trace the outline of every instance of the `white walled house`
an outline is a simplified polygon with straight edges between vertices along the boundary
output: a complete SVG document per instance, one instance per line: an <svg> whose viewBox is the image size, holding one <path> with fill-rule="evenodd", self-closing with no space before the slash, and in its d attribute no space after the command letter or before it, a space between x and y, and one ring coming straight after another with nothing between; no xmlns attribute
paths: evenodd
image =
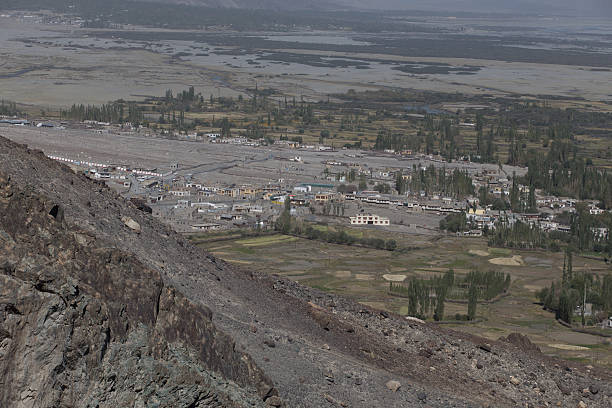
<svg viewBox="0 0 612 408"><path fill-rule="evenodd" d="M169 193L172 195L179 197L187 197L191 196L191 191L189 190L171 190Z"/></svg>
<svg viewBox="0 0 612 408"><path fill-rule="evenodd" d="M387 226L391 224L389 218L371 214L359 214L354 216L349 217L351 225L378 225Z"/></svg>

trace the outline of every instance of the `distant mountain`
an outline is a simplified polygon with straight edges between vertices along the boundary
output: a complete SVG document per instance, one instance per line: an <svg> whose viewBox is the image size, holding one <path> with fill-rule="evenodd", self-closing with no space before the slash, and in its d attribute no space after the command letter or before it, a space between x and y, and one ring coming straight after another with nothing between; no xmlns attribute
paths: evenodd
<svg viewBox="0 0 612 408"><path fill-rule="evenodd" d="M584 0L580 1L570 0L515 0L511 1L503 0L381 0L374 2L367 0L337 0L342 4L347 7L371 10L413 10L462 12L508 13L552 15L603 16L612 16L612 0Z"/></svg>
<svg viewBox="0 0 612 408"><path fill-rule="evenodd" d="M345 10L349 9L362 10L412 10L462 12L482 12L489 13L494 12L547 15L608 16L612 16L612 0L583 0L579 2L572 0L516 0L512 1L500 0L380 0L376 1L366 0L147 0L161 3L180 4L208 7L254 9L289 10Z"/></svg>
<svg viewBox="0 0 612 408"><path fill-rule="evenodd" d="M293 10L337 10L348 7L335 1L319 0L146 0L149 1L170 4L179 4L195 6L218 8L262 9L277 10L284 10L288 11Z"/></svg>

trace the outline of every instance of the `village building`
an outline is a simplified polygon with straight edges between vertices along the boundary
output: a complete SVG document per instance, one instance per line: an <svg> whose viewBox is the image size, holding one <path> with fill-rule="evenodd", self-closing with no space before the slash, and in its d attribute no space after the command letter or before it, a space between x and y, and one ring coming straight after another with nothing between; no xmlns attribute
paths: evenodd
<svg viewBox="0 0 612 408"><path fill-rule="evenodd" d="M221 224L217 223L202 223L200 224L194 224L190 227L195 230L204 231L218 230L221 229Z"/></svg>
<svg viewBox="0 0 612 408"><path fill-rule="evenodd" d="M351 225L377 225L386 226L390 225L390 220L386 217L381 217L377 215L371 214L359 214L354 216L349 217Z"/></svg>
<svg viewBox="0 0 612 408"><path fill-rule="evenodd" d="M320 203L325 203L333 199L333 194L329 193L321 193L315 195L315 202Z"/></svg>

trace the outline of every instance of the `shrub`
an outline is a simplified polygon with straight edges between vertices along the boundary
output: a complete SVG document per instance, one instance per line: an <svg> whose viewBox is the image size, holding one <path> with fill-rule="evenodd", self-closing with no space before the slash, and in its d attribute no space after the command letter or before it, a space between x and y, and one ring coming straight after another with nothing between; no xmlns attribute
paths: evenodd
<svg viewBox="0 0 612 408"><path fill-rule="evenodd" d="M388 241L387 239L385 246L388 251L393 251L397 248L397 244L395 240L391 239L389 239Z"/></svg>

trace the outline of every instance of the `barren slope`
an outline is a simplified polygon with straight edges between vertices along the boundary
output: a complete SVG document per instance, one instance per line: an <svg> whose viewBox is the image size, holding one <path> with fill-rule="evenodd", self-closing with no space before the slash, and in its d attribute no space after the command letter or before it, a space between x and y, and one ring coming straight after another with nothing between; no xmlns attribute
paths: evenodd
<svg viewBox="0 0 612 408"><path fill-rule="evenodd" d="M277 405L276 391L288 407L526 406L556 405L575 407L582 400L590 407L610 407L612 391L610 373L549 359L531 349L529 342L518 336L506 341L490 342L390 315L272 276L264 276L226 264L208 255L104 187L37 153L0 137L0 247L0 323L0 404L28 397L37 403L21 406L44 406L43 388L30 388L27 380L36 372L43 384L56 384L63 401L75 401L66 395L82 393L96 400L111 380L129 401L146 399L149 391L166 387L164 379L154 375L146 387L127 385L131 370L161 365L166 373L190 368L208 380L196 381L201 393L216 395L218 400L240 405L254 400ZM68 310L76 316L70 322L83 330L59 331L45 341L56 353L68 343L68 350L44 361L28 359L42 323L57 310L48 305L52 301L59 305L63 328ZM172 391L156 393L178 398L194 388L194 376L165 376ZM116 353L100 352L98 332L109 333L107 342ZM131 367L121 355L134 355L136 348L143 351ZM395 393L385 385L391 379L402 385ZM93 309L82 304L95 303L98 315L83 319ZM53 271L49 291L45 273ZM62 372L68 372L70 382L61 379Z"/></svg>

